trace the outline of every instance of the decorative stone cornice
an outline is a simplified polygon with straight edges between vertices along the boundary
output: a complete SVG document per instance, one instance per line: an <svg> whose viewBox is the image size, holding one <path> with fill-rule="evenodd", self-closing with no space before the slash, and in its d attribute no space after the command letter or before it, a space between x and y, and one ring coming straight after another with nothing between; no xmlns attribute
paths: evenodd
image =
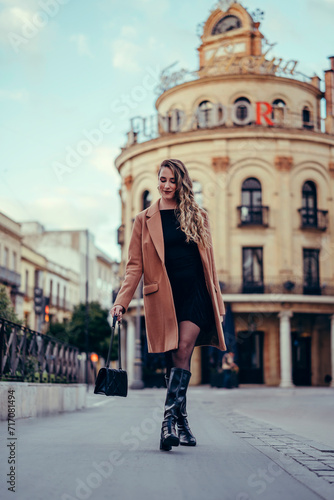
<svg viewBox="0 0 334 500"><path fill-rule="evenodd" d="M132 186L133 182L133 176L131 175L129 175L125 177L124 182L125 185L128 190L130 190Z"/></svg>
<svg viewBox="0 0 334 500"><path fill-rule="evenodd" d="M212 160L212 166L215 172L224 172L228 169L230 164L230 160L229 157L213 157Z"/></svg>
<svg viewBox="0 0 334 500"><path fill-rule="evenodd" d="M291 310L287 309L283 309L278 313L278 317L282 320L286 320L286 321L293 316L293 312Z"/></svg>
<svg viewBox="0 0 334 500"><path fill-rule="evenodd" d="M290 171L293 165L293 159L291 156L287 157L283 156L276 156L275 159L275 166L278 170L283 171Z"/></svg>
<svg viewBox="0 0 334 500"><path fill-rule="evenodd" d="M329 171L331 176L334 177L334 161L330 161L329 164Z"/></svg>

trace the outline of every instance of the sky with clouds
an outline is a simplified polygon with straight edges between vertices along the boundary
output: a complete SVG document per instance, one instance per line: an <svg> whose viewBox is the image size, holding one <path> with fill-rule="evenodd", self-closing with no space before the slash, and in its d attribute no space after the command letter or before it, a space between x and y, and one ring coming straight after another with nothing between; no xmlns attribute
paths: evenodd
<svg viewBox="0 0 334 500"><path fill-rule="evenodd" d="M153 114L156 95L154 88L161 70L178 60L178 67L194 70L198 67L197 51L200 41L196 33L197 24L204 22L217 2L201 0L12 0L0 0L0 127L1 131L0 164L0 211L17 221L38 220L48 229L88 229L94 233L97 245L117 260L120 254L116 239L116 230L120 223L119 175L113 161L125 143L131 116ZM329 68L328 56L334 55L334 0L243 0L242 4L251 11L259 7L266 12L260 29L270 42L277 42L273 55L300 61L299 70L311 77L315 72L323 79L323 70Z"/></svg>

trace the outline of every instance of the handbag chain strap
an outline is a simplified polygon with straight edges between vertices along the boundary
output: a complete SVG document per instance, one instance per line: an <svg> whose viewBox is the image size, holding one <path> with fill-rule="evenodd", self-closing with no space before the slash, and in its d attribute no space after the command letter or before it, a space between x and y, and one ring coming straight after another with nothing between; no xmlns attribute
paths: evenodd
<svg viewBox="0 0 334 500"><path fill-rule="evenodd" d="M111 335L109 348L108 355L106 363L106 368L108 368L109 367L111 354L114 337L115 327L115 325L117 321L117 317L116 314L113 318L113 323L111 327ZM118 322L118 362L120 371L122 369L121 362L121 335L120 322Z"/></svg>

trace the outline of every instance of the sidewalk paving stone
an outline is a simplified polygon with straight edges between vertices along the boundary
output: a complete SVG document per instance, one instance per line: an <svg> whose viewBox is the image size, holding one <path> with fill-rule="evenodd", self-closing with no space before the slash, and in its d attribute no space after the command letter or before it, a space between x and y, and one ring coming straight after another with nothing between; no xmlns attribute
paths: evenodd
<svg viewBox="0 0 334 500"><path fill-rule="evenodd" d="M306 465L308 469L309 469L312 471L329 471L333 470L333 469L319 462L314 461L310 462L310 461L305 462L302 460L297 460L301 463Z"/></svg>
<svg viewBox="0 0 334 500"><path fill-rule="evenodd" d="M333 468L331 463L327 464L323 460L332 460L331 447L310 439L305 439L297 434L285 433L283 429L275 428L275 439L273 435L269 436L268 432L273 432L273 427L268 424L260 422L234 411L236 418L232 418L233 412L229 414L229 422L233 423L233 432L237 435L242 435L241 431L247 432L247 436L253 436L243 439L251 445L255 447L260 451L264 452L269 449L274 450L291 461L289 464L290 470L294 470L291 464L292 461L299 467L305 468L305 478L310 474L322 480L325 480L329 487L333 482L333 478L332 474ZM322 475L317 475L320 471ZM303 474L301 471L297 474Z"/></svg>

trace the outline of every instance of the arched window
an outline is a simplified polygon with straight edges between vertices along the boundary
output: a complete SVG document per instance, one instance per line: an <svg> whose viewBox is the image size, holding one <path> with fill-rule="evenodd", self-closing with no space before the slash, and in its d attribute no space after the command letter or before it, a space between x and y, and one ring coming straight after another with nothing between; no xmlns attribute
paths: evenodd
<svg viewBox="0 0 334 500"><path fill-rule="evenodd" d="M182 112L181 111L177 109L172 109L168 114L168 131L171 132L178 132L180 128L181 122L181 116Z"/></svg>
<svg viewBox="0 0 334 500"><path fill-rule="evenodd" d="M317 198L316 187L313 181L306 181L303 186L302 191L302 222L303 226L307 225L308 226L317 226Z"/></svg>
<svg viewBox="0 0 334 500"><path fill-rule="evenodd" d="M248 107L246 103L250 104L250 102L247 98L243 97L236 99L235 104L240 103L237 105L236 114L237 118L241 120L245 120L248 116Z"/></svg>
<svg viewBox="0 0 334 500"><path fill-rule="evenodd" d="M262 203L262 191L260 182L255 178L248 178L243 182L242 187L242 205L250 206L251 207L256 206L260 206Z"/></svg>
<svg viewBox="0 0 334 500"><path fill-rule="evenodd" d="M146 190L145 190L142 196L142 209L144 210L150 206L152 201L152 197L150 191Z"/></svg>
<svg viewBox="0 0 334 500"><path fill-rule="evenodd" d="M303 273L304 283L303 290L304 294L311 295L320 295L321 293L320 283L319 268L319 249L309 248L303 248Z"/></svg>
<svg viewBox="0 0 334 500"><path fill-rule="evenodd" d="M262 224L262 191L260 182L255 178L248 178L243 182L242 187L242 191L241 222L244 223Z"/></svg>
<svg viewBox="0 0 334 500"><path fill-rule="evenodd" d="M213 105L210 101L206 100L200 103L198 107L197 113L198 117L198 128L205 128L211 125L212 119Z"/></svg>
<svg viewBox="0 0 334 500"><path fill-rule="evenodd" d="M303 127L307 129L313 129L313 125L311 121L311 114L310 110L308 106L304 106L303 110L302 111L302 117Z"/></svg>
<svg viewBox="0 0 334 500"><path fill-rule="evenodd" d="M193 185L193 189L195 200L200 206L201 207L203 207L203 195L202 186L200 182L195 180L194 179L192 183Z"/></svg>
<svg viewBox="0 0 334 500"><path fill-rule="evenodd" d="M272 105L273 109L272 114L272 118L275 122L276 125L282 125L284 122L286 103L281 99L277 99L273 101Z"/></svg>

